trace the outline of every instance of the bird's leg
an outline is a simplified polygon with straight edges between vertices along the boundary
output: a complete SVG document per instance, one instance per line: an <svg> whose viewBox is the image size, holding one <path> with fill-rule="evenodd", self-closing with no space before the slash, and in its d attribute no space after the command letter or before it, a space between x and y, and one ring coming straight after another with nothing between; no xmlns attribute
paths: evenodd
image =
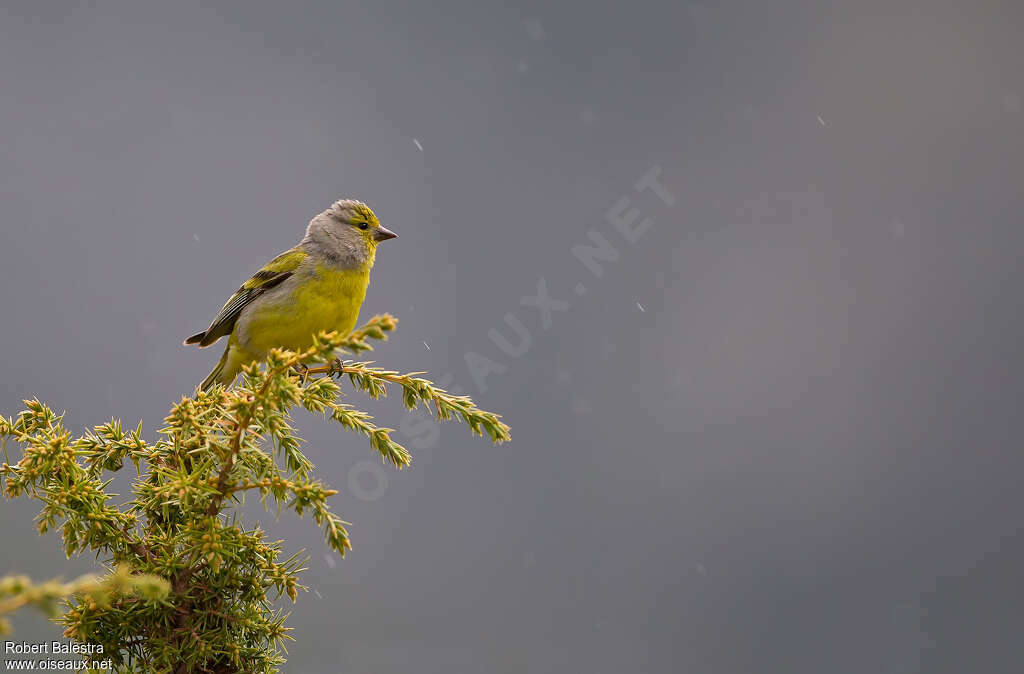
<svg viewBox="0 0 1024 674"><path fill-rule="evenodd" d="M340 357L334 359L330 364L330 368L328 374L329 376L341 378L344 374L344 363Z"/></svg>

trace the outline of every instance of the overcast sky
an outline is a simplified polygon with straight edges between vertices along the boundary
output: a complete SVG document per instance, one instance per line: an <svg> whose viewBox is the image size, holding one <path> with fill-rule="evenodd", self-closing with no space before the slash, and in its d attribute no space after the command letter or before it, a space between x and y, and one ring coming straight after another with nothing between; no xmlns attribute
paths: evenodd
<svg viewBox="0 0 1024 674"><path fill-rule="evenodd" d="M738 2L327 2L1 1L0 6L0 411L11 415L31 395L64 410L76 431L117 416L154 434L168 408L206 375L219 354L181 347L261 263L297 242L309 218L343 195L364 199L400 238L381 246L363 313L396 313L400 330L373 355L385 368L424 370L506 416L514 442L495 449L456 425L434 432L403 415L398 399L364 405L413 450L413 466L401 473L380 469L365 442L304 414L296 420L321 476L340 489L334 507L352 524L353 552L335 561L312 522L255 513L291 550L308 549L310 591L291 610L296 639L284 672L829 674L994 673L1019 671L1024 610L1020 417L1024 208L1024 12L1019 3L906 0ZM62 560L58 536L35 536L33 503L2 505L0 570L68 576L94 568L91 559ZM19 639L54 639L60 629L27 614L15 624ZM597 240L616 249L595 263L583 251Z"/></svg>

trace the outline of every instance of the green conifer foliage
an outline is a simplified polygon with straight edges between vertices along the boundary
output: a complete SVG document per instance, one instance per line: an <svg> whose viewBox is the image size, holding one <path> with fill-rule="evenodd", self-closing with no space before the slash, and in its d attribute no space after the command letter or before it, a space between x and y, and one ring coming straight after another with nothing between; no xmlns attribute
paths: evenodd
<svg viewBox="0 0 1024 674"><path fill-rule="evenodd" d="M245 495L257 496L267 505L311 518L323 531L328 545L343 556L350 546L347 525L327 503L337 492L316 478L293 424L292 412L300 406L365 437L371 449L396 469L409 465L410 453L391 437L392 429L377 426L368 414L340 401L339 379L346 378L354 388L376 398L399 388L406 408L424 405L440 420L456 419L498 444L509 439L509 429L497 415L478 409L469 397L451 395L415 373L405 374L335 357L340 349L354 355L371 349L369 339L385 339L398 322L387 314L376 316L348 336L322 333L307 352L274 351L263 366L247 367L240 382L228 389L219 386L174 404L155 442L143 440L142 426L127 429L115 419L76 437L63 426L63 417L38 400L26 401L26 409L13 418L0 418L5 460L0 469L0 485L6 498L31 497L43 503L37 520L40 533L59 530L67 556L91 552L106 560L107 574L66 584L51 582L36 586L21 576L0 581L0 614L34 603L52 609L65 600L65 611L57 618L69 639L103 646L102 659L112 658L120 671L174 673L272 673L284 662L287 614L274 604L281 596L296 600L304 561L300 553L286 555L284 542L267 540L258 523L244 522L239 508ZM107 490L111 477L129 461L138 473L129 499L118 503ZM7 445L18 444L21 455L13 462Z"/></svg>

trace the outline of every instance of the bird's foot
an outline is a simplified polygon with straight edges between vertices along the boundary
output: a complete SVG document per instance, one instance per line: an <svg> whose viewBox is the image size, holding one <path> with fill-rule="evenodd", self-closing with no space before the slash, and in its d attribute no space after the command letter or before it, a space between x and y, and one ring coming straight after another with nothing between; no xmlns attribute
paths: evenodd
<svg viewBox="0 0 1024 674"><path fill-rule="evenodd" d="M330 368L328 372L328 376L333 377L341 378L344 374L344 363L341 358L335 358L330 364Z"/></svg>
<svg viewBox="0 0 1024 674"><path fill-rule="evenodd" d="M300 378L300 385L305 385L308 376L309 368L306 364L297 364L292 368Z"/></svg>

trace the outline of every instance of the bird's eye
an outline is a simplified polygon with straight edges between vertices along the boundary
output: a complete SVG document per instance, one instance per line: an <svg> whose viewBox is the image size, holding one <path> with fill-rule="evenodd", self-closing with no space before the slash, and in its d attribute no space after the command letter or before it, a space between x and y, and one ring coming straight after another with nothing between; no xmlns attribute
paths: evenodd
<svg viewBox="0 0 1024 674"><path fill-rule="evenodd" d="M367 222L363 222L358 225L358 227L362 230L366 230L369 228L369 224Z"/></svg>

